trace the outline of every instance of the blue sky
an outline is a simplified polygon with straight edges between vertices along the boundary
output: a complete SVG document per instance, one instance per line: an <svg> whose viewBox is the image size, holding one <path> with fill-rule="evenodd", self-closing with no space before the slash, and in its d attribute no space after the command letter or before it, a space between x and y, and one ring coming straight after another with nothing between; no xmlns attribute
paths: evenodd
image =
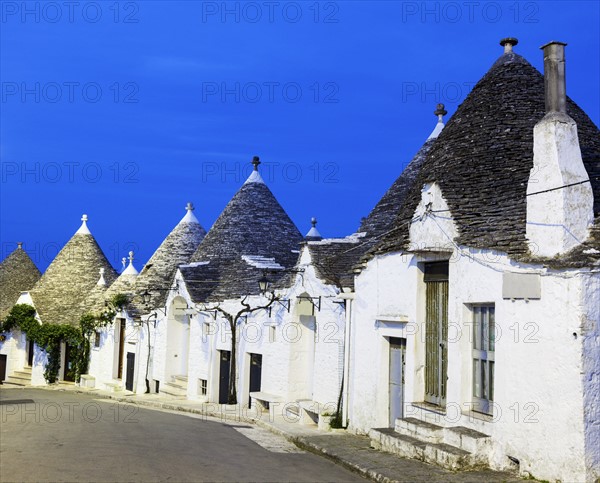
<svg viewBox="0 0 600 483"><path fill-rule="evenodd" d="M499 40L510 35L520 40L515 50L542 71L543 59L539 47L552 39L567 42L567 91L596 124L600 124L600 2L371 2L191 2L1 2L0 30L0 162L0 258L6 257L20 240L42 270L77 229L83 212L90 217L89 227L115 268L129 249L135 249L139 269L184 214L187 201L194 202L198 219L208 229L250 172L252 155L261 156L263 177L303 233L310 229L310 217L316 216L323 236L344 236L354 231L422 144L435 125L434 104L443 101L450 115L502 52Z"/></svg>

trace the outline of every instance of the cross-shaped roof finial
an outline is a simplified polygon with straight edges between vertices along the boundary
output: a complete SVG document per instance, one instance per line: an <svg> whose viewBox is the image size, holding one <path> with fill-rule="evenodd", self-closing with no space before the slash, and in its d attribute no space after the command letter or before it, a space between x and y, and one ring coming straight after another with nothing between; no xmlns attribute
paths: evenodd
<svg viewBox="0 0 600 483"><path fill-rule="evenodd" d="M258 156L254 156L252 162L252 163L254 166L254 171L258 171L258 167L261 162L260 163L260 159Z"/></svg>
<svg viewBox="0 0 600 483"><path fill-rule="evenodd" d="M134 258L134 253L133 251L129 251L129 262L132 263Z"/></svg>
<svg viewBox="0 0 600 483"><path fill-rule="evenodd" d="M313 227L316 227L317 221L318 220L314 217L311 218L311 223Z"/></svg>
<svg viewBox="0 0 600 483"><path fill-rule="evenodd" d="M86 222L88 221L88 217L87 214L83 214L81 220L81 221Z"/></svg>
<svg viewBox="0 0 600 483"><path fill-rule="evenodd" d="M186 206L186 210L189 211L193 211L195 209L192 202L188 202Z"/></svg>

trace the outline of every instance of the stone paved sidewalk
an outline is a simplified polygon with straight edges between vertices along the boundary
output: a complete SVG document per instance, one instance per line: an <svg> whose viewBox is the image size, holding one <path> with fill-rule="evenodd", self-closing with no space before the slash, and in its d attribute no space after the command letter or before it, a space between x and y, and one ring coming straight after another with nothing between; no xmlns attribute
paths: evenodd
<svg viewBox="0 0 600 483"><path fill-rule="evenodd" d="M369 479L384 483L399 482L422 483L499 483L503 482L510 483L525 481L510 473L487 470L453 472L420 461L403 458L371 448L370 439L366 436L354 435L343 430L321 431L315 427L302 425L286 420L281 416L271 419L265 412L258 418L237 406L228 406L169 398L157 394L139 395L123 392L115 393L60 384L62 385L45 387L45 389L77 392L149 408L205 415L222 421L252 423L281 435L303 449L325 457Z"/></svg>

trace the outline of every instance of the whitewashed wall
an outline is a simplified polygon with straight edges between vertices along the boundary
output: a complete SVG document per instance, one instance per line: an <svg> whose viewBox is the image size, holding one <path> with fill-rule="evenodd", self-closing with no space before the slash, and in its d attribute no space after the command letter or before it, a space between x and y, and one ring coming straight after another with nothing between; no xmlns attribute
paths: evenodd
<svg viewBox="0 0 600 483"><path fill-rule="evenodd" d="M147 352L147 329L145 325L140 328L139 324L135 323L126 311L121 311L110 325L99 330L101 336L99 348L94 346L94 336L92 336L88 374L95 378L95 387L102 390L110 389L111 385L116 385L121 388L125 388L127 365L127 352L135 353L134 392L141 393L145 392L145 367ZM126 322L123 355L123 373L121 379L117 379L118 354L117 349L119 338L119 330L118 325L123 317Z"/></svg>
<svg viewBox="0 0 600 483"><path fill-rule="evenodd" d="M0 354L7 355L6 370L6 377L10 376L15 370L20 370L24 367L26 359L26 336L19 330L16 329L6 334L6 339L4 342L0 342Z"/></svg>
<svg viewBox="0 0 600 483"><path fill-rule="evenodd" d="M405 417L417 417L444 426L463 425L493 436L494 445L489 455L492 466L501 469L509 467L508 455L518 458L522 472L529 472L538 478L577 481L593 480L589 468L597 464L598 418L598 279L577 271L553 271L531 266L520 266L499 253L456 247L450 256L449 271L449 322L447 411L444 418L410 404L424 400L425 346L424 315L424 284L421 262L440 259L441 255L432 253L429 259L409 254L390 254L372 259L356 280L356 297L353 305L350 414L351 428L358 432L367 432L371 427L388 427L388 385L389 345L385 337L405 337L407 341L405 393ZM472 383L471 304L494 303L496 308L495 409L493 421L471 417L468 410L471 401ZM541 300L511 300L502 298L503 272L528 272L541 274ZM440 219L437 235L433 224L411 230L411 244L434 249L449 245L446 234L453 231L452 219ZM433 199L433 210L443 207Z"/></svg>
<svg viewBox="0 0 600 483"><path fill-rule="evenodd" d="M249 394L250 354L262 354L261 392L279 397L282 401L281 408L287 403L302 399L314 401L331 409L337 402L343 370L343 348L345 315L343 306L333 302L337 295L337 289L318 280L310 263L309 251L305 249L300 260L306 271L297 277L295 283L290 289L278 293L282 298L290 300L291 305L289 313L282 305L275 303L270 314L265 310L254 312L238 326L238 350L237 357L238 379L238 402L247 405ZM182 281L177 295L183 299L188 307L195 307L196 312L190 319L190 341L188 367L188 398L213 402L218 402L220 354L221 350L231 351L231 335L228 323L221 315L202 311L194 305ZM166 378L166 357L168 342L164 341L168 330L167 326L172 314L168 312L165 322L157 328L153 373L156 379ZM321 309L312 316L312 305L305 301L299 304L297 296L306 292L314 297L322 296ZM227 300L220 303L221 307L231 313L237 312L240 308L239 300ZM199 392L199 379L208 380L208 394L203 398ZM252 306L265 305L266 297L254 296L247 300ZM168 310L174 310L172 302Z"/></svg>
<svg viewBox="0 0 600 483"><path fill-rule="evenodd" d="M583 400L584 412L586 468L588 481L596 481L600 476L600 274L596 273L583 279L583 290L581 303L584 311L583 327L581 331L583 354L583 384L584 396Z"/></svg>

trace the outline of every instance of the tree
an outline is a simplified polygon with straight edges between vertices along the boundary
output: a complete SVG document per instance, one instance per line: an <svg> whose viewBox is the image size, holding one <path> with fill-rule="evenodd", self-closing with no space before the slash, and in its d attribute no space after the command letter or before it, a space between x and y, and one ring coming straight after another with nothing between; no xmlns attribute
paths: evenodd
<svg viewBox="0 0 600 483"><path fill-rule="evenodd" d="M201 311L215 311L219 313L228 321L231 332L231 346L230 373L227 404L237 404L237 353L238 346L237 327L242 318L247 316L256 311L269 309L275 302L282 299L273 292L270 292L267 297L267 303L253 307L250 303L247 303L248 296L244 296L241 301L242 309L234 313L229 312L218 304L210 307L205 306Z"/></svg>

